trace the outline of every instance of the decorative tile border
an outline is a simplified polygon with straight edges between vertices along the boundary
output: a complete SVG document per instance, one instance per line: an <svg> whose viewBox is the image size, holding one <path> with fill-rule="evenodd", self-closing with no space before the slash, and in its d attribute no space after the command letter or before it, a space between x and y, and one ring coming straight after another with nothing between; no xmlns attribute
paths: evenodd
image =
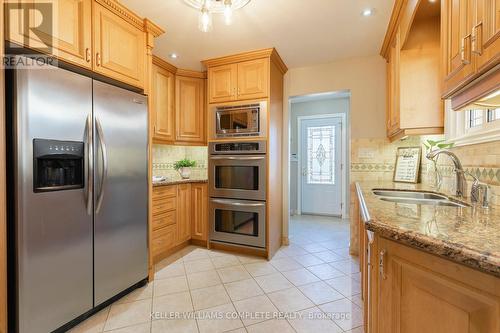
<svg viewBox="0 0 500 333"><path fill-rule="evenodd" d="M465 170L475 176L481 181L490 184L500 184L500 168L485 167L477 166L464 166ZM455 174L454 170L455 170L454 166L438 166L438 168L441 173L443 177L453 177Z"/></svg>
<svg viewBox="0 0 500 333"><path fill-rule="evenodd" d="M351 171L354 172L391 172L395 169L393 164L383 163L351 163Z"/></svg>

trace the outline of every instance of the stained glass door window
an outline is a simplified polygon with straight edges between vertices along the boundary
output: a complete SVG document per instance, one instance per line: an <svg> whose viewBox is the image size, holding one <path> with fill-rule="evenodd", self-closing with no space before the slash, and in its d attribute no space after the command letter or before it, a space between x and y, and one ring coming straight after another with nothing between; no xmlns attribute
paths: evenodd
<svg viewBox="0 0 500 333"><path fill-rule="evenodd" d="M307 127L307 184L327 184L331 185L335 184L335 126L320 126L316 127Z"/></svg>

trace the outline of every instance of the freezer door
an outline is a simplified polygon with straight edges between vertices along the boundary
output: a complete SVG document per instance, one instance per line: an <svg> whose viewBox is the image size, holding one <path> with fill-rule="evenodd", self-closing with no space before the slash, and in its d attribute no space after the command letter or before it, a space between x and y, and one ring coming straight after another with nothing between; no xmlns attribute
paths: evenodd
<svg viewBox="0 0 500 333"><path fill-rule="evenodd" d="M98 81L94 81L94 112L95 132L94 139L95 183L94 200L95 206L94 229L94 275L95 305L98 305L143 279L147 277L148 258L147 243L148 194L147 171L147 139L148 135L147 120L147 100L145 96L106 84Z"/></svg>
<svg viewBox="0 0 500 333"><path fill-rule="evenodd" d="M17 307L17 330L21 333L50 332L91 309L93 305L92 282L92 200L87 200L89 185L88 145L89 131L92 127L92 79L65 70L54 68L42 70L15 70L12 84L13 100L13 124L14 216L8 223L14 223L16 260L15 271ZM51 188L46 191L37 191L34 179L34 160L56 150L61 151L62 146L65 152L83 148L85 158L79 168L78 184L83 178L83 186L57 187L63 179L77 179L68 174L68 166L51 156L48 160L38 161L44 165L45 184ZM33 145L41 141L48 143L46 153L34 155ZM67 145L62 145L62 141L71 141ZM57 141L43 141L49 139Z"/></svg>

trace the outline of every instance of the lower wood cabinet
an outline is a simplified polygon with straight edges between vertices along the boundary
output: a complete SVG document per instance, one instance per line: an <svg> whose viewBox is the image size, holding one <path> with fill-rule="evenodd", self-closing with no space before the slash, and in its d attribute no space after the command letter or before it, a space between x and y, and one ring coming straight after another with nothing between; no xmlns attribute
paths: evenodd
<svg viewBox="0 0 500 333"><path fill-rule="evenodd" d="M151 254L154 264L171 254L173 250L192 239L198 241L206 242L208 238L208 189L206 183L188 183L183 184L164 186L158 186L153 188L152 206L151 237Z"/></svg>
<svg viewBox="0 0 500 333"><path fill-rule="evenodd" d="M191 219L192 223L191 228L191 238L197 240L203 241L207 241L208 237L208 188L207 184L203 183L199 183L195 184L192 184L191 191L191 210L192 214Z"/></svg>
<svg viewBox="0 0 500 333"><path fill-rule="evenodd" d="M177 198L177 243L181 243L187 241L191 238L191 184L182 184L178 185Z"/></svg>
<svg viewBox="0 0 500 333"><path fill-rule="evenodd" d="M500 332L500 278L470 268L375 235L375 242L369 247L373 250L371 260L378 265L365 265L362 270L370 270L369 287L363 286L369 290L368 301L365 297L364 303L368 314L367 332L388 333L396 332L415 333L425 332L430 333L455 332L472 333Z"/></svg>

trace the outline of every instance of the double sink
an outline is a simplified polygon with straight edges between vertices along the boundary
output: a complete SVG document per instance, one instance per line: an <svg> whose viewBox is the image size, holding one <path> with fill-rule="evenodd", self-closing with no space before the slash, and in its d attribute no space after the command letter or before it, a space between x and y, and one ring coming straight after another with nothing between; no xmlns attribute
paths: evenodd
<svg viewBox="0 0 500 333"><path fill-rule="evenodd" d="M444 195L428 192L410 191L396 190L392 190L374 189L372 193L379 197L380 200L384 201L400 203L411 204L431 205L440 206L463 207L469 207L469 205L465 203L456 201L450 199Z"/></svg>

